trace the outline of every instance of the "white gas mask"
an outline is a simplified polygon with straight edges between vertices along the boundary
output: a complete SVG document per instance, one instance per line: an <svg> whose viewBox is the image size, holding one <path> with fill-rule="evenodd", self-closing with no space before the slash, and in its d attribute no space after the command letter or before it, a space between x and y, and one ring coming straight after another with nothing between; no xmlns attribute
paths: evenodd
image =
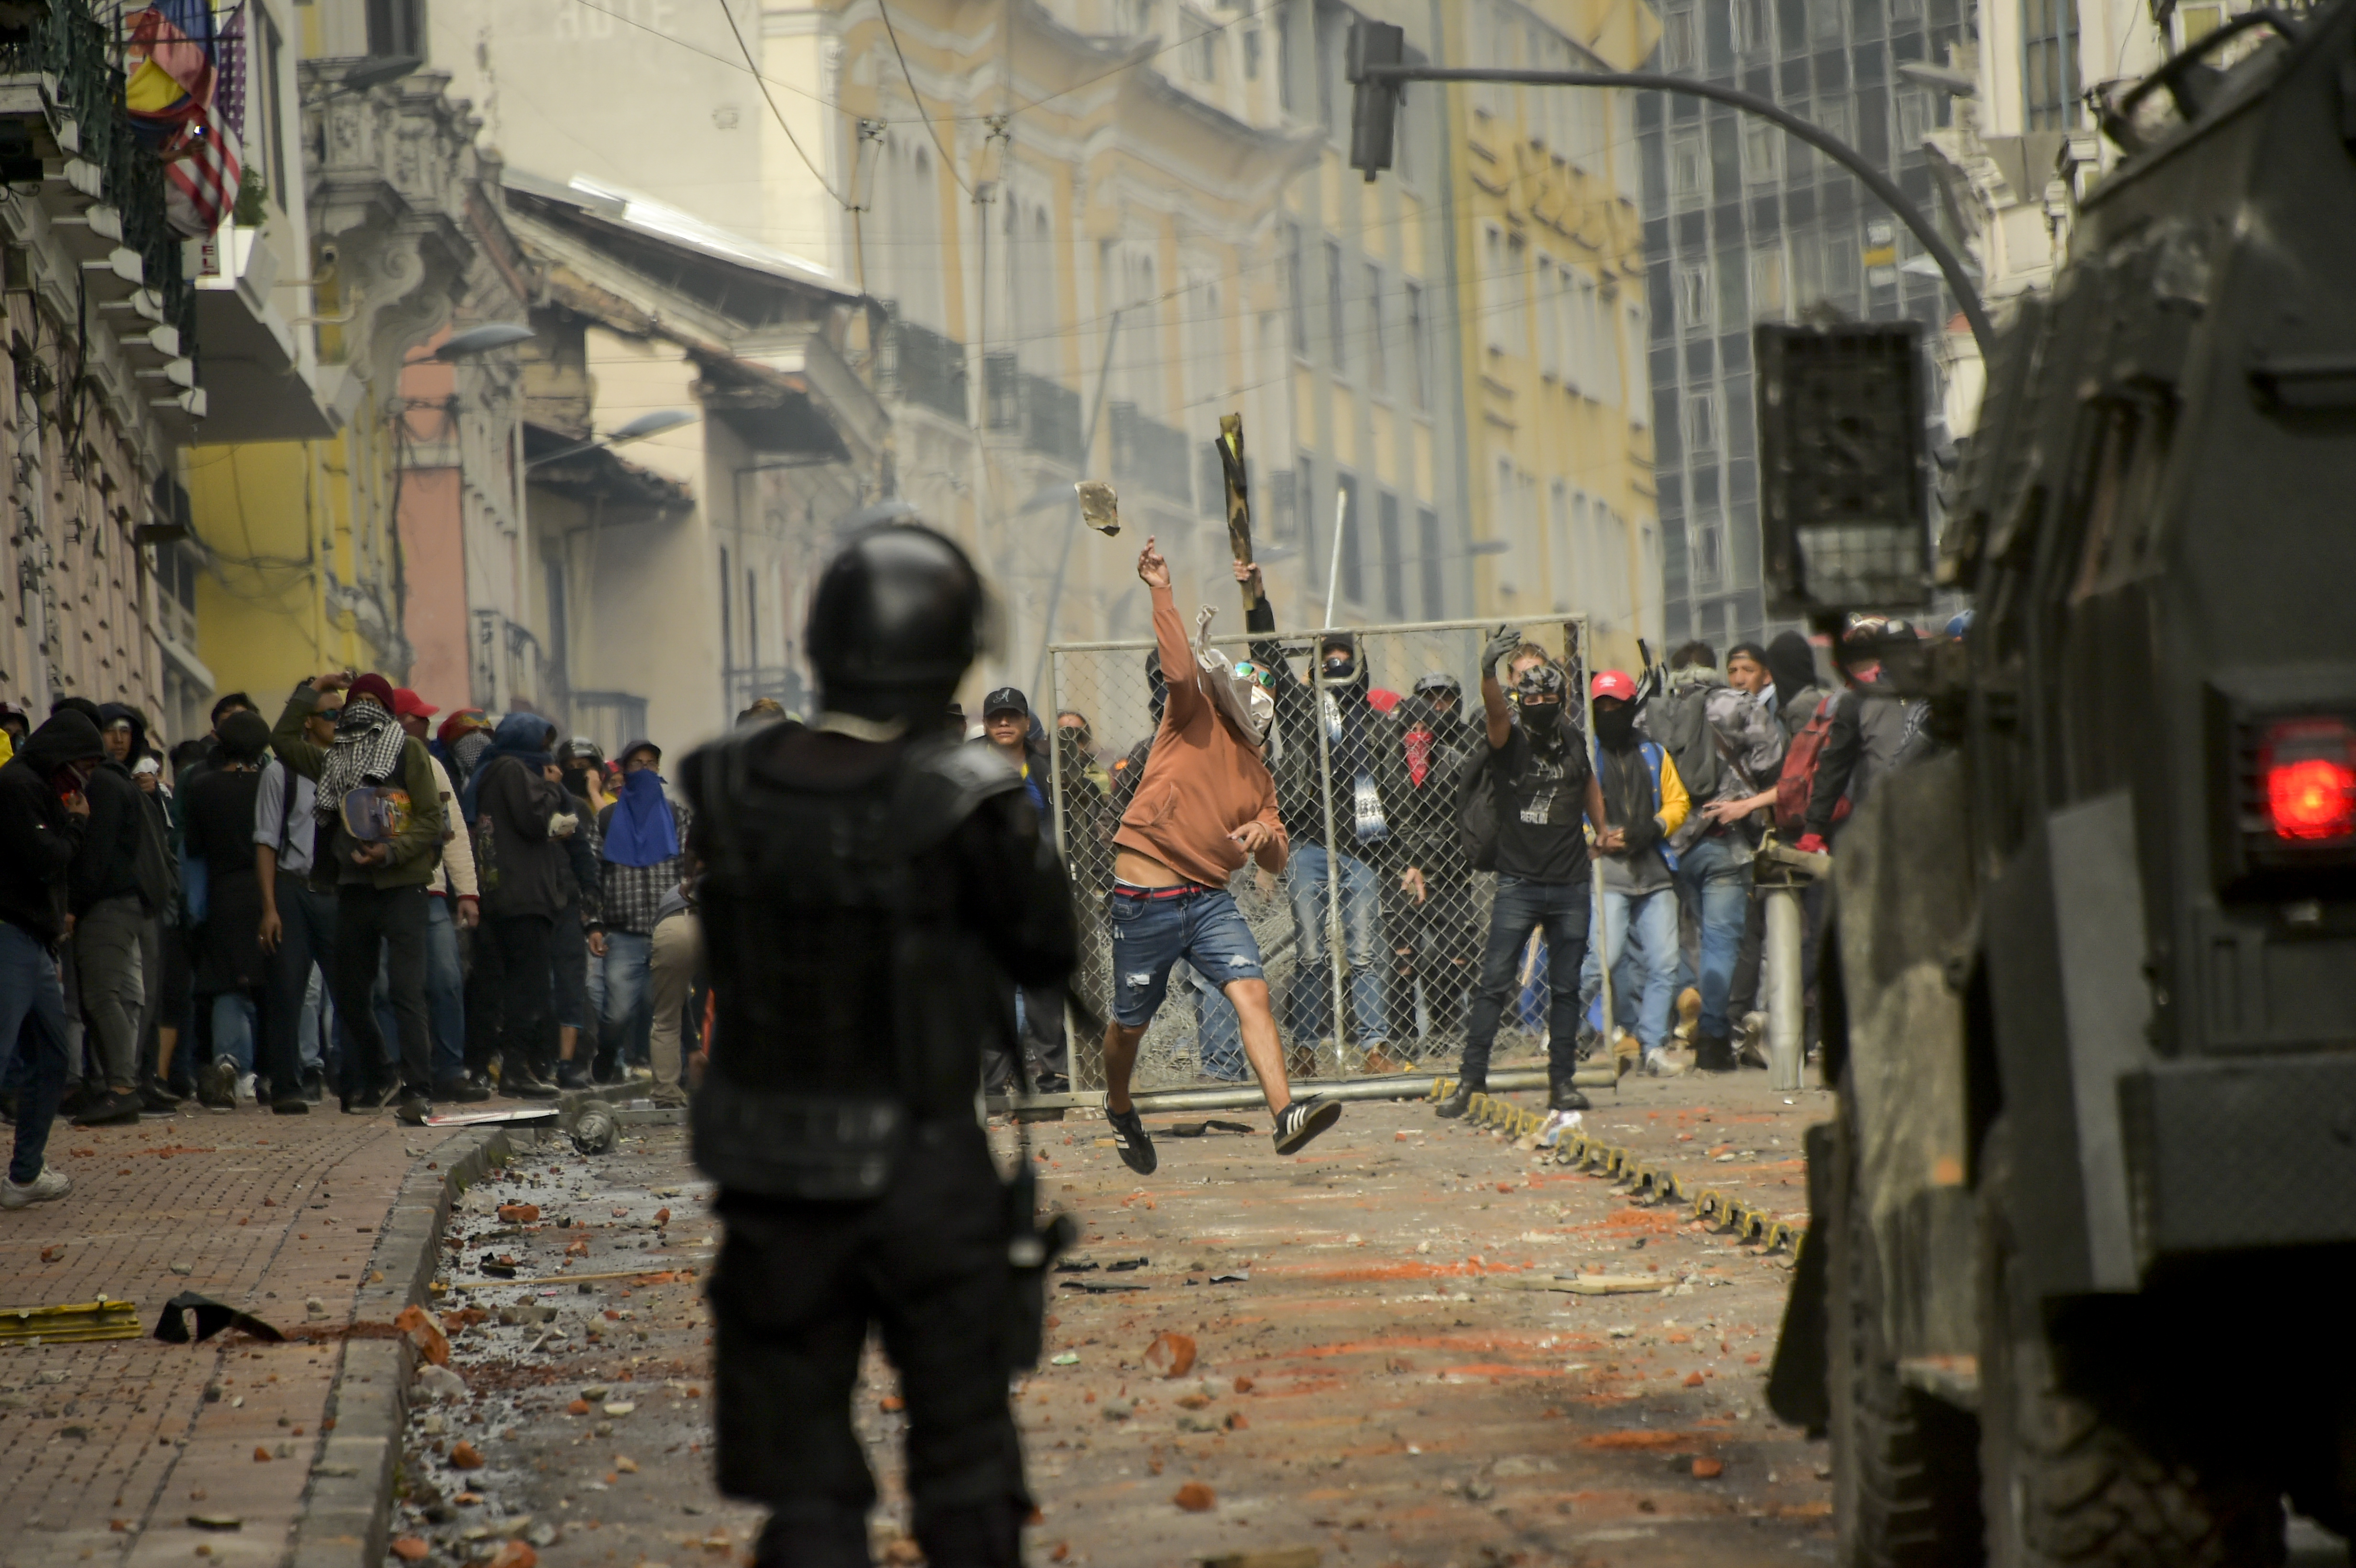
<svg viewBox="0 0 2356 1568"><path fill-rule="evenodd" d="M1224 714L1256 745L1263 743L1274 719L1274 673L1248 657L1230 662L1226 653L1206 645L1207 630L1217 611L1207 605L1199 612L1194 650L1199 685Z"/></svg>

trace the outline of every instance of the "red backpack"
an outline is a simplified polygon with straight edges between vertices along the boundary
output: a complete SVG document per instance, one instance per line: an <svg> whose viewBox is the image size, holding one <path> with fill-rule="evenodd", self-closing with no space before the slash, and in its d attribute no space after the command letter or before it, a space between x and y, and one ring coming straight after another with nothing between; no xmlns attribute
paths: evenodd
<svg viewBox="0 0 2356 1568"><path fill-rule="evenodd" d="M1778 831L1794 839L1806 831L1804 825L1811 805L1821 752L1832 726L1836 699L1828 695L1790 742L1776 786L1774 819ZM1848 816L1852 805L1846 796L1836 805L1831 821L1839 823Z"/></svg>

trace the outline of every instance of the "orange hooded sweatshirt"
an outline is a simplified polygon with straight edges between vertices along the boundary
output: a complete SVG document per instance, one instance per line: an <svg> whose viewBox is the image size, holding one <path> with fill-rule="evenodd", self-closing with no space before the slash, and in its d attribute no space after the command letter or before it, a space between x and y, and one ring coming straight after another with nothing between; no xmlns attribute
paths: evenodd
<svg viewBox="0 0 2356 1568"><path fill-rule="evenodd" d="M1255 818L1272 835L1255 858L1270 873L1280 873L1289 852L1272 779L1260 747L1240 733L1197 681L1198 669L1169 587L1151 590L1157 644L1166 686L1165 706L1148 763L1113 839L1115 845L1151 857L1192 880L1223 889L1247 858L1228 834Z"/></svg>

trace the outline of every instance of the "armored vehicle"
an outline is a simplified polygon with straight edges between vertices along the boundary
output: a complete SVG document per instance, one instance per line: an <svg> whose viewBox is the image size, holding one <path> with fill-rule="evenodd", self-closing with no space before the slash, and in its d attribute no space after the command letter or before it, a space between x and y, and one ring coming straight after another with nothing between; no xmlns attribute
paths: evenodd
<svg viewBox="0 0 2356 1568"><path fill-rule="evenodd" d="M1936 574L1974 599L1969 632L1890 666L1930 701L1939 753L1882 780L1836 840L1816 973L1824 1058L1838 1115L1810 1137L1812 1215L1770 1389L1779 1413L1830 1432L1840 1562L1851 1564L2266 1564L2283 1560L2286 1506L2345 1534L2356 1521L2356 1365L2344 1331L2356 1257L2356 3L2239 16L2105 109L2104 127L2127 155L2083 201L2051 289L2010 307L1937 552ZM1767 552L1780 594L1820 612L1890 606L1834 600L1838 531L1775 535Z"/></svg>

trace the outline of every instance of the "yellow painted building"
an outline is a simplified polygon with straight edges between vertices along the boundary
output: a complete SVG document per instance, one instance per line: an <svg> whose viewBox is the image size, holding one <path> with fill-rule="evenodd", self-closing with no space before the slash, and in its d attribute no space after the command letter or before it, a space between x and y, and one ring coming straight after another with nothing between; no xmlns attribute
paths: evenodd
<svg viewBox="0 0 2356 1568"><path fill-rule="evenodd" d="M1634 668L1639 636L1662 656L1661 550L1654 482L1639 165L1632 93L1610 90L1458 84L1445 89L1462 326L1459 342L1471 516L1488 552L1477 557L1474 599L1479 613L1524 620L1582 610L1596 626L1598 664ZM1659 35L1654 9L1598 0L1470 0L1446 7L1445 59L1468 66L1567 69L1639 69Z"/></svg>

